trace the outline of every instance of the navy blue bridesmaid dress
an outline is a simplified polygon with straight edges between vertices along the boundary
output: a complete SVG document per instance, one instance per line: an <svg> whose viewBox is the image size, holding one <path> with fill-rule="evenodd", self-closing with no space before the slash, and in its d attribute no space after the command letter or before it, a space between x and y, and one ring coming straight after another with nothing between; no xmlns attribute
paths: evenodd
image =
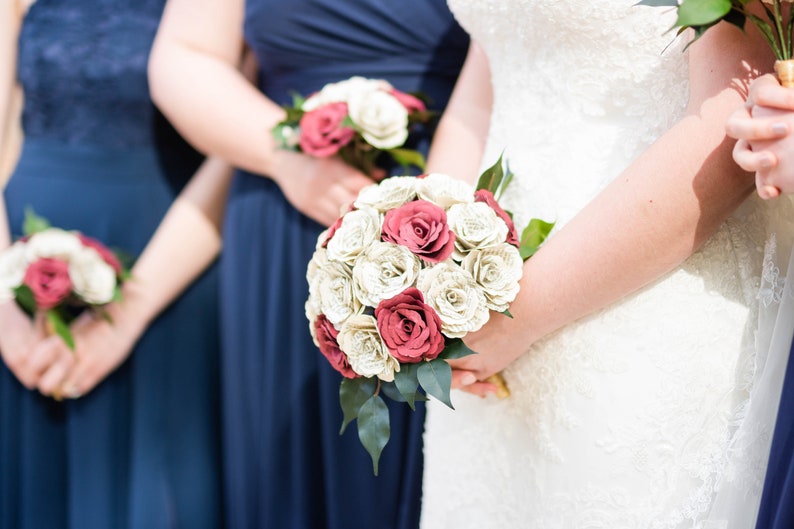
<svg viewBox="0 0 794 529"><path fill-rule="evenodd" d="M266 528L291 529L409 529L418 527L421 491L424 409L413 412L404 404L391 408L391 438L381 458L379 476L374 478L371 459L358 441L355 425L339 436L342 419L338 395L340 378L313 345L304 311L308 288L304 274L322 227L293 208L272 180L240 171L233 184L224 229L225 247L221 261L225 490L228 526L234 529ZM326 84L356 75L386 79L403 92L423 91L432 100L431 109L443 110L468 50L468 37L456 23L442 0L247 0L244 27L245 38L261 65L259 87L267 97L281 104L290 102L292 92L308 95ZM411 146L427 151L430 130L423 131L411 140Z"/></svg>
<svg viewBox="0 0 794 529"><path fill-rule="evenodd" d="M794 353L793 343L788 362L767 470L759 514L756 529L794 529L794 362L791 357Z"/></svg>
<svg viewBox="0 0 794 529"><path fill-rule="evenodd" d="M56 402L24 388L4 365L0 366L0 529L216 529L222 525L220 478L219 341L217 303L217 271L210 271L150 325L127 361L89 394L79 400ZM149 99L146 72L147 57L166 0L37 0L26 16L19 40L19 78L26 94L23 122L25 141L19 163L4 192L13 236L20 236L24 209L27 205L59 227L83 232L135 256L144 248L180 187L200 162L155 110Z"/></svg>

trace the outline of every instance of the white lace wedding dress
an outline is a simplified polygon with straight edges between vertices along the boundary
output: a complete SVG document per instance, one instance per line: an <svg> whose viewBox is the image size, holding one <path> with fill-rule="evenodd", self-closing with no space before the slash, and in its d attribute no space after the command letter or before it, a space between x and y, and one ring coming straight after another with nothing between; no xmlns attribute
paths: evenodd
<svg viewBox="0 0 794 529"><path fill-rule="evenodd" d="M694 256L672 273L625 300L565 328L535 344L504 373L513 394L506 400L482 399L455 391L456 412L431 401L425 439L426 460L422 529L560 529L731 528L752 529L776 404L773 389L767 403L773 409L740 438L736 435L749 412L754 382L762 377L766 351L756 354L759 305L774 313L776 302L759 303L764 251L774 219L792 212L782 201L772 205L751 197ZM687 56L680 41L672 44L674 13L661 8L634 6L635 0L449 0L453 13L489 55L495 95L490 135L484 165L490 165L504 148L516 178L504 201L521 225L531 216L557 221L562 226L682 115L688 98ZM765 293L776 279L769 250ZM749 513L744 525L727 524L736 511ZM766 319L767 341L775 314Z"/></svg>

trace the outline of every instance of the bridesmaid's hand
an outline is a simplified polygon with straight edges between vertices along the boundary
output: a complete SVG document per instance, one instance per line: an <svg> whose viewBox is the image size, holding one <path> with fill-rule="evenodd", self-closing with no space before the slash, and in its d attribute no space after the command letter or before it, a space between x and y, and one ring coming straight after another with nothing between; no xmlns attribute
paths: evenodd
<svg viewBox="0 0 794 529"><path fill-rule="evenodd" d="M4 362L9 369L23 385L29 389L35 388L42 373L49 367L52 360L47 358L33 355L34 347L45 339L42 321L35 323L19 308L15 302L12 301L0 304L0 354Z"/></svg>
<svg viewBox="0 0 794 529"><path fill-rule="evenodd" d="M751 85L745 106L735 111L726 124L726 131L729 136L738 140L734 148L733 155L735 162L746 171L755 173L757 191L760 197L766 199L777 197L781 193L794 193L794 111L794 90L782 87L772 75L765 75L754 81Z"/></svg>
<svg viewBox="0 0 794 529"><path fill-rule="evenodd" d="M337 157L323 158L314 158L307 155L290 151L278 151L271 174L291 204L302 213L325 226L332 225L355 199L359 191L384 175L377 174L370 177L349 166Z"/></svg>

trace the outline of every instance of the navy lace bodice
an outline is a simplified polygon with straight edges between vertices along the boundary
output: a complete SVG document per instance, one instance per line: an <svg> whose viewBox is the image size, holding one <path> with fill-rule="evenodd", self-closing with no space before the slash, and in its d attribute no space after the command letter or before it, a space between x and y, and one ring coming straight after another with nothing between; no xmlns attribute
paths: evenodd
<svg viewBox="0 0 794 529"><path fill-rule="evenodd" d="M88 144L112 147L151 145L157 116L155 108L150 101L146 72L149 53L165 0L39 0L33 4L24 20L19 43L18 77L24 89L26 102L23 114L23 126L27 138L50 139L73 144Z"/></svg>

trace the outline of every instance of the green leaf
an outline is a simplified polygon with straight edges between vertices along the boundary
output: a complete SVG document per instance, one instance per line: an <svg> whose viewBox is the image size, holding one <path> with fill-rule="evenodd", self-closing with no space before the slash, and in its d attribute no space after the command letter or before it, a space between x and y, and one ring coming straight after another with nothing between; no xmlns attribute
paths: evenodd
<svg viewBox="0 0 794 529"><path fill-rule="evenodd" d="M383 383L382 381L380 388L381 393L386 396L397 402L408 402L408 399L403 395L400 392L396 386L395 382ZM411 395L412 401L411 408L415 410L413 403L425 401L428 399L418 390L418 382L417 384L417 389L413 395Z"/></svg>
<svg viewBox="0 0 794 529"><path fill-rule="evenodd" d="M764 20L752 14L748 15L750 19L757 27L764 38L771 47L776 58L782 59L781 50L776 40L773 28Z"/></svg>
<svg viewBox="0 0 794 529"><path fill-rule="evenodd" d="M390 437L389 411L381 396L374 395L362 405L358 414L358 433L360 441L372 458L373 464L374 475L378 476L378 466L379 458Z"/></svg>
<svg viewBox="0 0 794 529"><path fill-rule="evenodd" d="M484 189L490 191L495 195L502 183L504 177L503 162L502 163L504 151L502 152L495 164L485 170L481 175L478 180L476 187L477 190Z"/></svg>
<svg viewBox="0 0 794 529"><path fill-rule="evenodd" d="M506 309L500 313L510 318L511 319L513 319L513 315L510 313L509 309Z"/></svg>
<svg viewBox="0 0 794 529"><path fill-rule="evenodd" d="M711 24L717 22L728 14L732 8L732 4L731 0L683 0L678 9L678 18L675 25L685 27L693 27Z"/></svg>
<svg viewBox="0 0 794 529"><path fill-rule="evenodd" d="M417 373L420 364L404 364L400 366L400 371L395 373L395 378L394 383L398 391L405 399L411 409L415 409L414 401L416 400L417 391L419 384Z"/></svg>
<svg viewBox="0 0 794 529"><path fill-rule="evenodd" d="M521 257L525 260L534 255L554 227L554 223L549 223L539 219L532 219L524 230L521 236L519 250Z"/></svg>
<svg viewBox="0 0 794 529"><path fill-rule="evenodd" d="M75 351L75 344L73 336L68 326L60 314L55 310L48 310L45 315L52 326L56 334L61 337L70 350Z"/></svg>
<svg viewBox="0 0 794 529"><path fill-rule="evenodd" d="M461 339L452 339L446 346L438 357L444 360L452 360L461 358L477 353L469 348Z"/></svg>
<svg viewBox="0 0 794 529"><path fill-rule="evenodd" d="M437 358L431 361L421 364L417 373L418 379L425 392L442 402L452 409L454 409L450 399L451 375L451 368L445 360Z"/></svg>
<svg viewBox="0 0 794 529"><path fill-rule="evenodd" d="M292 98L292 107L297 109L301 108L306 99L299 93L295 91L290 91L290 95Z"/></svg>
<svg viewBox="0 0 794 529"><path fill-rule="evenodd" d="M514 175L513 171L509 169L509 164L506 160L505 162L504 177L495 197L498 200L502 196L504 192L509 186L513 179Z"/></svg>
<svg viewBox="0 0 794 529"><path fill-rule="evenodd" d="M32 290L27 285L23 284L13 289L13 290L17 304L27 313L32 316L38 308Z"/></svg>
<svg viewBox="0 0 794 529"><path fill-rule="evenodd" d="M348 424L358 416L361 406L377 391L377 379L373 377L367 378L360 377L353 379L344 378L340 385L340 404L344 414L343 423L340 430L340 435L344 432Z"/></svg>
<svg viewBox="0 0 794 529"><path fill-rule="evenodd" d="M28 236L32 235L50 228L51 227L50 223L46 219L35 214L31 206L27 206L25 209L25 215L23 225L23 233Z"/></svg>
<svg viewBox="0 0 794 529"><path fill-rule="evenodd" d="M415 166L424 171L426 167L426 162L424 156L420 152L410 149L395 148L387 150L387 151L397 163L405 168L409 168L411 166Z"/></svg>
<svg viewBox="0 0 794 529"><path fill-rule="evenodd" d="M296 150L295 142L291 139L294 132L294 127L290 124L285 122L281 122L272 129L272 135L277 143L279 148L289 150Z"/></svg>

